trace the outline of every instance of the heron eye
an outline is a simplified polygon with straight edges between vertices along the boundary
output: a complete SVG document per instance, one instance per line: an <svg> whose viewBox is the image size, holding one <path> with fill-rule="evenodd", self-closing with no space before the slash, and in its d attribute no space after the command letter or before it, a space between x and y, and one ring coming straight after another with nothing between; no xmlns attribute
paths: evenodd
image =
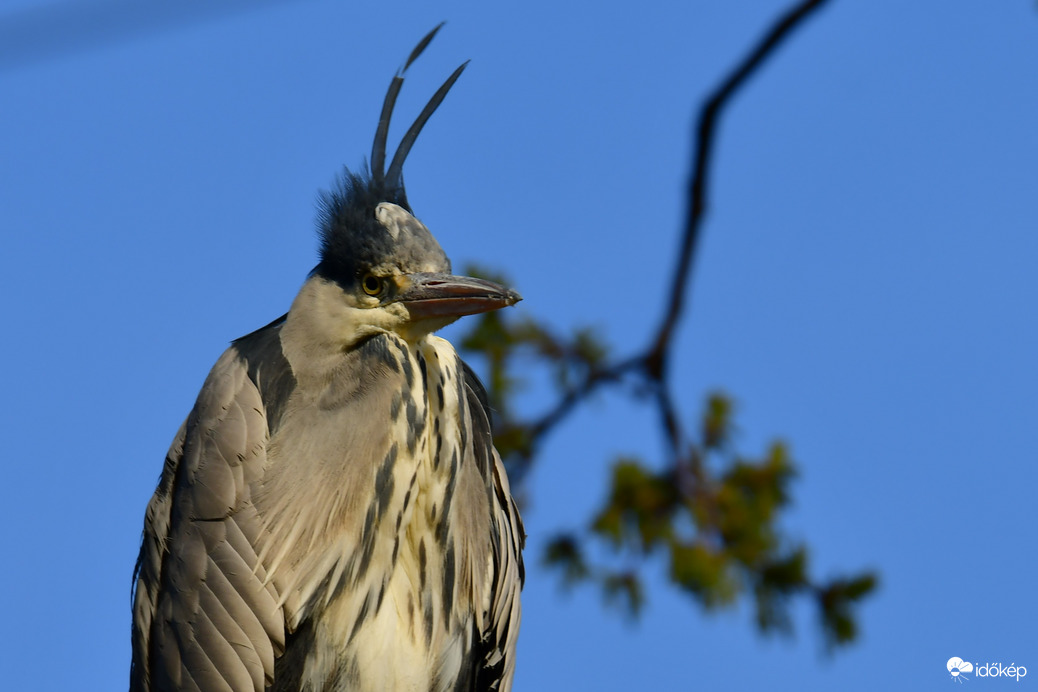
<svg viewBox="0 0 1038 692"><path fill-rule="evenodd" d="M366 274L362 280L362 287L365 293L372 296L378 295L383 289L383 279L372 274Z"/></svg>

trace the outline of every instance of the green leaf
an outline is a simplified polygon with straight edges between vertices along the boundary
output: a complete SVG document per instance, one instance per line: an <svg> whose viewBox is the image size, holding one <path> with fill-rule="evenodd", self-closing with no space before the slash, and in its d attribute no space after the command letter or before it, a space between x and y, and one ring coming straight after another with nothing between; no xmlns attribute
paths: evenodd
<svg viewBox="0 0 1038 692"><path fill-rule="evenodd" d="M607 538L617 547L624 543L646 552L673 535L672 519L679 502L679 494L668 476L656 476L644 468L636 459L621 459L614 465L612 485L608 502L593 521L592 528L594 532Z"/></svg>
<svg viewBox="0 0 1038 692"><path fill-rule="evenodd" d="M805 547L800 546L784 557L776 559L763 566L760 572L760 583L769 590L784 594L788 594L807 585L808 581L807 570L807 551Z"/></svg>
<svg viewBox="0 0 1038 692"><path fill-rule="evenodd" d="M788 634L793 630L788 610L788 599L796 591L808 588L807 565L807 551L802 545L783 557L774 559L759 570L757 583L754 590L757 623L762 632L777 631Z"/></svg>
<svg viewBox="0 0 1038 692"><path fill-rule="evenodd" d="M702 421L701 433L704 447L709 450L719 449L726 445L731 436L732 428L731 416L733 407L732 402L728 397L718 391L709 395Z"/></svg>
<svg viewBox="0 0 1038 692"><path fill-rule="evenodd" d="M615 603L619 602L630 617L634 618L638 616L644 604L644 594L641 583L637 575L631 572L609 574L603 578L603 591L608 603Z"/></svg>
<svg viewBox="0 0 1038 692"><path fill-rule="evenodd" d="M817 593L823 632L826 638L827 648L831 649L853 642L857 635L857 626L852 614L853 606L876 588L879 579L872 573L865 573L850 579L835 579Z"/></svg>
<svg viewBox="0 0 1038 692"><path fill-rule="evenodd" d="M570 586L588 577L589 571L584 559L580 545L576 537L570 534L561 534L551 539L545 549L544 562L546 566L560 569L563 576L563 582L566 586Z"/></svg>
<svg viewBox="0 0 1038 692"><path fill-rule="evenodd" d="M728 561L723 553L714 551L701 544L688 545L675 543L671 547L671 578L677 585L693 594L704 606L711 608L731 603L739 593L739 584L737 580L730 572Z"/></svg>
<svg viewBox="0 0 1038 692"><path fill-rule="evenodd" d="M608 354L608 348L591 328L586 327L576 330L573 341L573 352L582 362L591 368L598 367L606 358Z"/></svg>

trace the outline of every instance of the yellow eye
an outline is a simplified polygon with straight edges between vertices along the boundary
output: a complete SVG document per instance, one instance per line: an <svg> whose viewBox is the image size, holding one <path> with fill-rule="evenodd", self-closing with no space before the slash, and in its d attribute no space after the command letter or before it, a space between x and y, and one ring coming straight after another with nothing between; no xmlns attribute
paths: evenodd
<svg viewBox="0 0 1038 692"><path fill-rule="evenodd" d="M383 289L384 283L382 278L369 273L364 276L361 283L364 291L367 295L375 296L381 293Z"/></svg>

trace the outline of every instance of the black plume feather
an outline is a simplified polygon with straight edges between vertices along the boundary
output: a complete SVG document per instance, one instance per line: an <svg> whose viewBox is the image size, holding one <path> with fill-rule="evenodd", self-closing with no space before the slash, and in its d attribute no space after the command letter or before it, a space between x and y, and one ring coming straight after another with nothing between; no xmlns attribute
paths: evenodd
<svg viewBox="0 0 1038 692"><path fill-rule="evenodd" d="M373 187L384 190L387 195L386 201L393 201L408 209L402 174L403 164L418 135L425 124L438 107L467 64L467 61L456 70L432 97L404 136L393 158L387 172L385 168L387 139L392 114L408 68L424 51L445 23L441 23L424 36L410 53L404 65L393 78L385 97L373 143L371 157L371 179Z"/></svg>
<svg viewBox="0 0 1038 692"><path fill-rule="evenodd" d="M384 231L375 221L375 209L381 202L391 202L411 211L405 192L402 170L404 162L420 132L465 68L467 62L458 67L435 93L406 133L392 159L387 173L384 168L390 120L408 68L423 52L443 25L442 23L423 37L409 55L402 69L393 77L384 100L372 147L370 170L354 173L347 168L333 191L321 195L318 221L321 240L321 270L346 280L363 263L371 264L390 251Z"/></svg>

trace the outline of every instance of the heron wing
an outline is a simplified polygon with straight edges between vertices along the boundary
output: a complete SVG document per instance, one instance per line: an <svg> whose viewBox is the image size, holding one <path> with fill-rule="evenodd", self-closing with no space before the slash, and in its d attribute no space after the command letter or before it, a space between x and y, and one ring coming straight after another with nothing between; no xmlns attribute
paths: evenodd
<svg viewBox="0 0 1038 692"><path fill-rule="evenodd" d="M273 679L275 658L283 651L285 626L275 587L266 581L254 547L262 527L250 497L250 481L263 471L269 429L262 396L250 376L248 363L234 346L219 359L206 380L195 405L168 452L159 485L147 508L141 549L136 569L131 690L263 690Z"/></svg>
<svg viewBox="0 0 1038 692"><path fill-rule="evenodd" d="M503 462L493 444L490 407L485 389L470 367L463 363L466 395L473 433L473 449L477 466L484 475L490 497L492 568L488 617L481 632L477 632L475 684L476 690L510 690L515 668L515 656L521 612L520 593L525 577L522 552L525 542L525 531L516 505L511 494Z"/></svg>

